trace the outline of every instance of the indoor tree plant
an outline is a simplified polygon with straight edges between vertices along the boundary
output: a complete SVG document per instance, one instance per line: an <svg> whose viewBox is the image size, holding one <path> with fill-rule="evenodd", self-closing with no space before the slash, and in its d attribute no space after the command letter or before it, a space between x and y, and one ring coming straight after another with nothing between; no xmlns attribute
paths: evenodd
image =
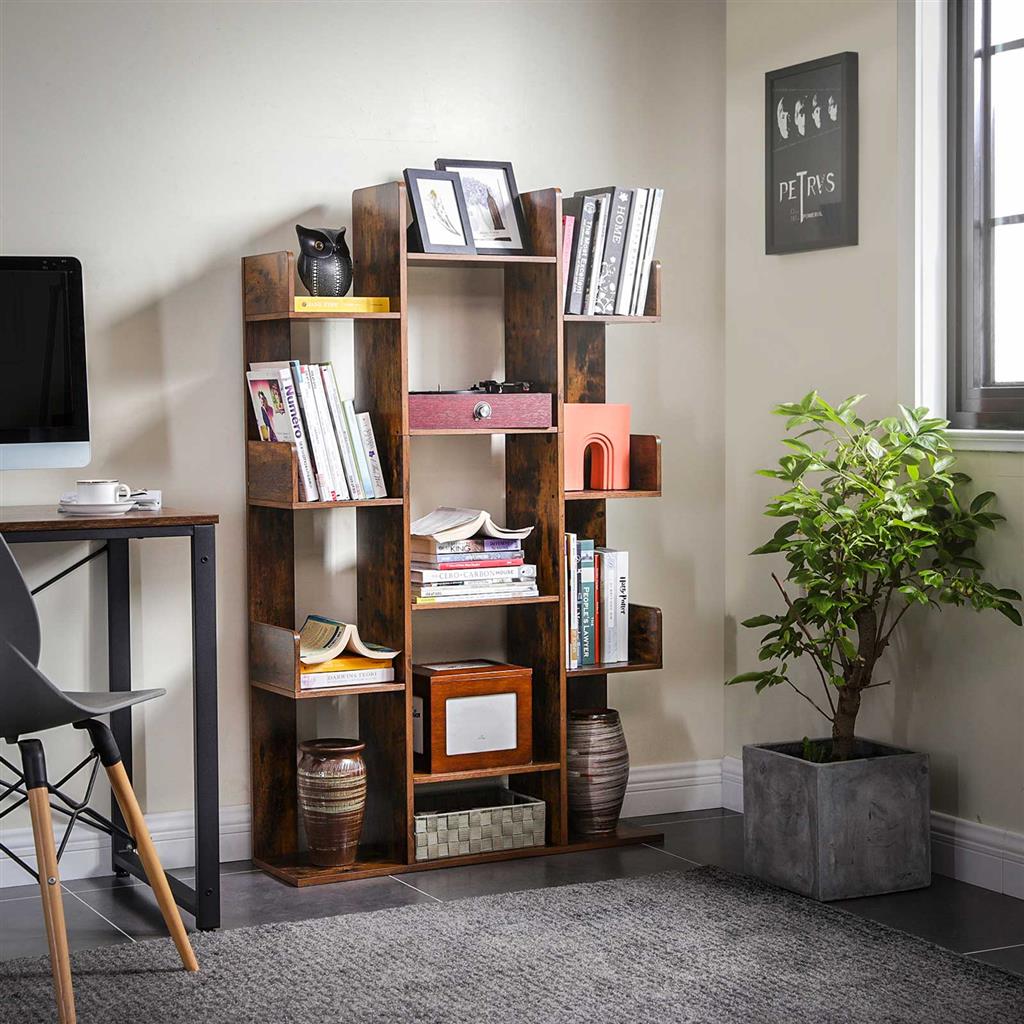
<svg viewBox="0 0 1024 1024"><path fill-rule="evenodd" d="M822 898L861 894L848 889L908 888L927 883L927 758L857 739L856 724L864 692L891 682L875 678L877 664L908 610L950 604L995 609L1020 626L1019 593L984 580L984 567L971 552L981 531L994 529L1005 518L990 509L995 495L988 490L967 501L958 491L970 478L956 471L944 421L921 409L900 408L900 416L865 422L855 411L863 396L853 396L834 407L813 391L796 403L780 405L774 412L787 418L786 454L761 474L781 481L787 489L768 504L764 514L783 521L770 540L752 553L784 555L789 567L783 578L771 575L781 595L782 609L744 620L744 627L768 630L760 639L761 669L736 675L727 684L753 682L758 692L780 685L792 688L831 722L831 739L744 748L748 861L785 860L785 851L751 849L770 842L782 816L792 827L801 813L786 792L798 801L803 784L816 807L804 806L813 834L806 837L813 863L761 865L772 880ZM917 864L893 863L888 876L882 864L857 861L881 824L896 829L902 816L904 830L914 828ZM800 661L810 661L822 689L814 697L792 669ZM769 778L770 766L781 763L783 772L798 772L785 782ZM830 866L841 874L845 862L855 877L827 879L822 873ZM844 764L857 765L844 772L819 770ZM906 800L919 801L922 795L926 805L908 809ZM841 834L825 835L823 829L839 829ZM785 875L800 874L799 885Z"/></svg>

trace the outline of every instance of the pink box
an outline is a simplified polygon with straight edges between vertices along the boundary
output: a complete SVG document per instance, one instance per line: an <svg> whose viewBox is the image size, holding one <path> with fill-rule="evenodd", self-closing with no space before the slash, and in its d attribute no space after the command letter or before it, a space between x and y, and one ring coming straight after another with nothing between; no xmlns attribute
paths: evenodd
<svg viewBox="0 0 1024 1024"><path fill-rule="evenodd" d="M524 428L535 429L546 429L552 426L552 397L550 393L490 394L478 392L409 394L409 429L426 429L449 430L454 429L479 430Z"/></svg>

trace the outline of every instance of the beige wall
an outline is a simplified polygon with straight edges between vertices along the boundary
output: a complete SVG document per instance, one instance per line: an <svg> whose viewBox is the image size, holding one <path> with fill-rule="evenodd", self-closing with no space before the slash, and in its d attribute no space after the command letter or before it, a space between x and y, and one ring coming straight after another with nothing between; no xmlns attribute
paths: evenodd
<svg viewBox="0 0 1024 1024"><path fill-rule="evenodd" d="M772 482L753 474L778 459L781 422L769 414L774 403L796 399L814 387L833 399L864 391L869 414L889 414L898 400L913 400L898 390L898 356L909 340L898 332L898 276L903 251L898 230L901 127L897 122L897 4L891 0L809 3L730 0L727 13L726 244L726 668L729 673L750 669L756 661L756 634L736 627L739 620L776 606L770 559L745 554L770 535L771 525L758 511L775 491ZM932 755L935 809L995 826L1024 831L1024 634L998 615L947 609L940 614L910 613L905 631L881 672L896 685L876 692L862 711L861 733L923 749ZM860 243L855 247L787 256L765 256L763 238L763 78L765 71L842 50L860 53ZM981 548L998 582L1019 588L1024 579L1024 456L974 453L964 455L964 467L981 487L997 490L1008 527ZM749 687L734 687L725 696L725 754L738 756L744 743L824 734L828 725L791 692L774 691L757 698Z"/></svg>
<svg viewBox="0 0 1024 1024"><path fill-rule="evenodd" d="M293 223L349 224L351 191L451 154L512 159L522 190L559 184L565 191L618 180L657 183L668 191L658 249L666 268L665 316L661 326L611 329L609 400L633 402L635 430L665 437L665 499L617 505L610 513L610 540L633 551L635 597L665 609L666 670L614 680L611 699L622 709L636 764L692 760L721 755L722 464L723 286L724 5L716 3L503 4L499 3L274 4L254 3L4 3L3 8L2 248L5 253L77 253L85 264L95 459L88 471L163 489L169 504L219 512L220 720L223 805L248 802L239 257L247 253L294 246ZM150 812L191 806L188 573L178 542L152 541L133 546L135 685L167 687L169 695L139 714L139 789ZM456 385L501 373L501 286L499 274L422 272L412 282L412 385ZM43 595L44 668L67 687L103 687L105 670L104 569L98 564ZM475 502L501 510L501 449L486 438L416 440L414 514L442 501ZM299 531L299 610L354 615L352 513L325 512L304 516ZM441 616L416 631L422 653L502 651L499 614ZM50 504L77 476L72 471L4 473L0 502ZM351 328L339 324L310 339L313 351L351 367ZM48 547L18 552L32 582L73 559L73 551ZM76 736L50 744L58 765L74 757ZM330 728L337 704L305 728Z"/></svg>

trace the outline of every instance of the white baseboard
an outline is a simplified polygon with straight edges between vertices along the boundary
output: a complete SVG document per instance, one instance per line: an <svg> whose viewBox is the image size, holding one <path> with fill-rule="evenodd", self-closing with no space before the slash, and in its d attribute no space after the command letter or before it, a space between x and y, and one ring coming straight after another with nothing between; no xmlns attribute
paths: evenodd
<svg viewBox="0 0 1024 1024"><path fill-rule="evenodd" d="M194 865L194 822L191 810L146 815L146 820L163 866L169 869L189 867ZM77 825L60 862L60 876L67 880L110 874L109 845L108 837L86 826ZM250 812L248 805L221 807L220 816L220 855L222 861L242 860L251 857ZM34 868L36 860L31 827L12 829L4 827L0 841ZM0 887L30 884L32 880L17 863L0 854ZM63 833L61 826L57 824L55 833L58 844Z"/></svg>
<svg viewBox="0 0 1024 1024"><path fill-rule="evenodd" d="M937 811L931 811L932 868L935 873L1024 900L1024 835L962 819ZM743 780L741 759L728 756L722 759L722 788L723 806L739 812L743 811Z"/></svg>
<svg viewBox="0 0 1024 1024"><path fill-rule="evenodd" d="M722 796L721 760L715 759L680 763L633 767L630 772L622 813L626 817L642 816L721 807Z"/></svg>

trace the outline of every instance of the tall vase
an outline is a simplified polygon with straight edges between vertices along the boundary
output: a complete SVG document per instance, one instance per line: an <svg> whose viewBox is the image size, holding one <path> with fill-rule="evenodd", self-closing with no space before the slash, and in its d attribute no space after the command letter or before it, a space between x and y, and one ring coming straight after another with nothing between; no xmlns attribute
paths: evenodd
<svg viewBox="0 0 1024 1024"><path fill-rule="evenodd" d="M331 738L302 742L299 747L301 754L298 765L298 800L308 843L310 860L314 865L331 866L350 864L355 860L364 816L367 786L367 773L362 754L366 744L352 739Z"/></svg>
<svg viewBox="0 0 1024 1024"><path fill-rule="evenodd" d="M611 708L571 711L568 718L567 757L570 830L579 836L602 835L615 831L625 793L629 769L628 751L618 712Z"/></svg>

